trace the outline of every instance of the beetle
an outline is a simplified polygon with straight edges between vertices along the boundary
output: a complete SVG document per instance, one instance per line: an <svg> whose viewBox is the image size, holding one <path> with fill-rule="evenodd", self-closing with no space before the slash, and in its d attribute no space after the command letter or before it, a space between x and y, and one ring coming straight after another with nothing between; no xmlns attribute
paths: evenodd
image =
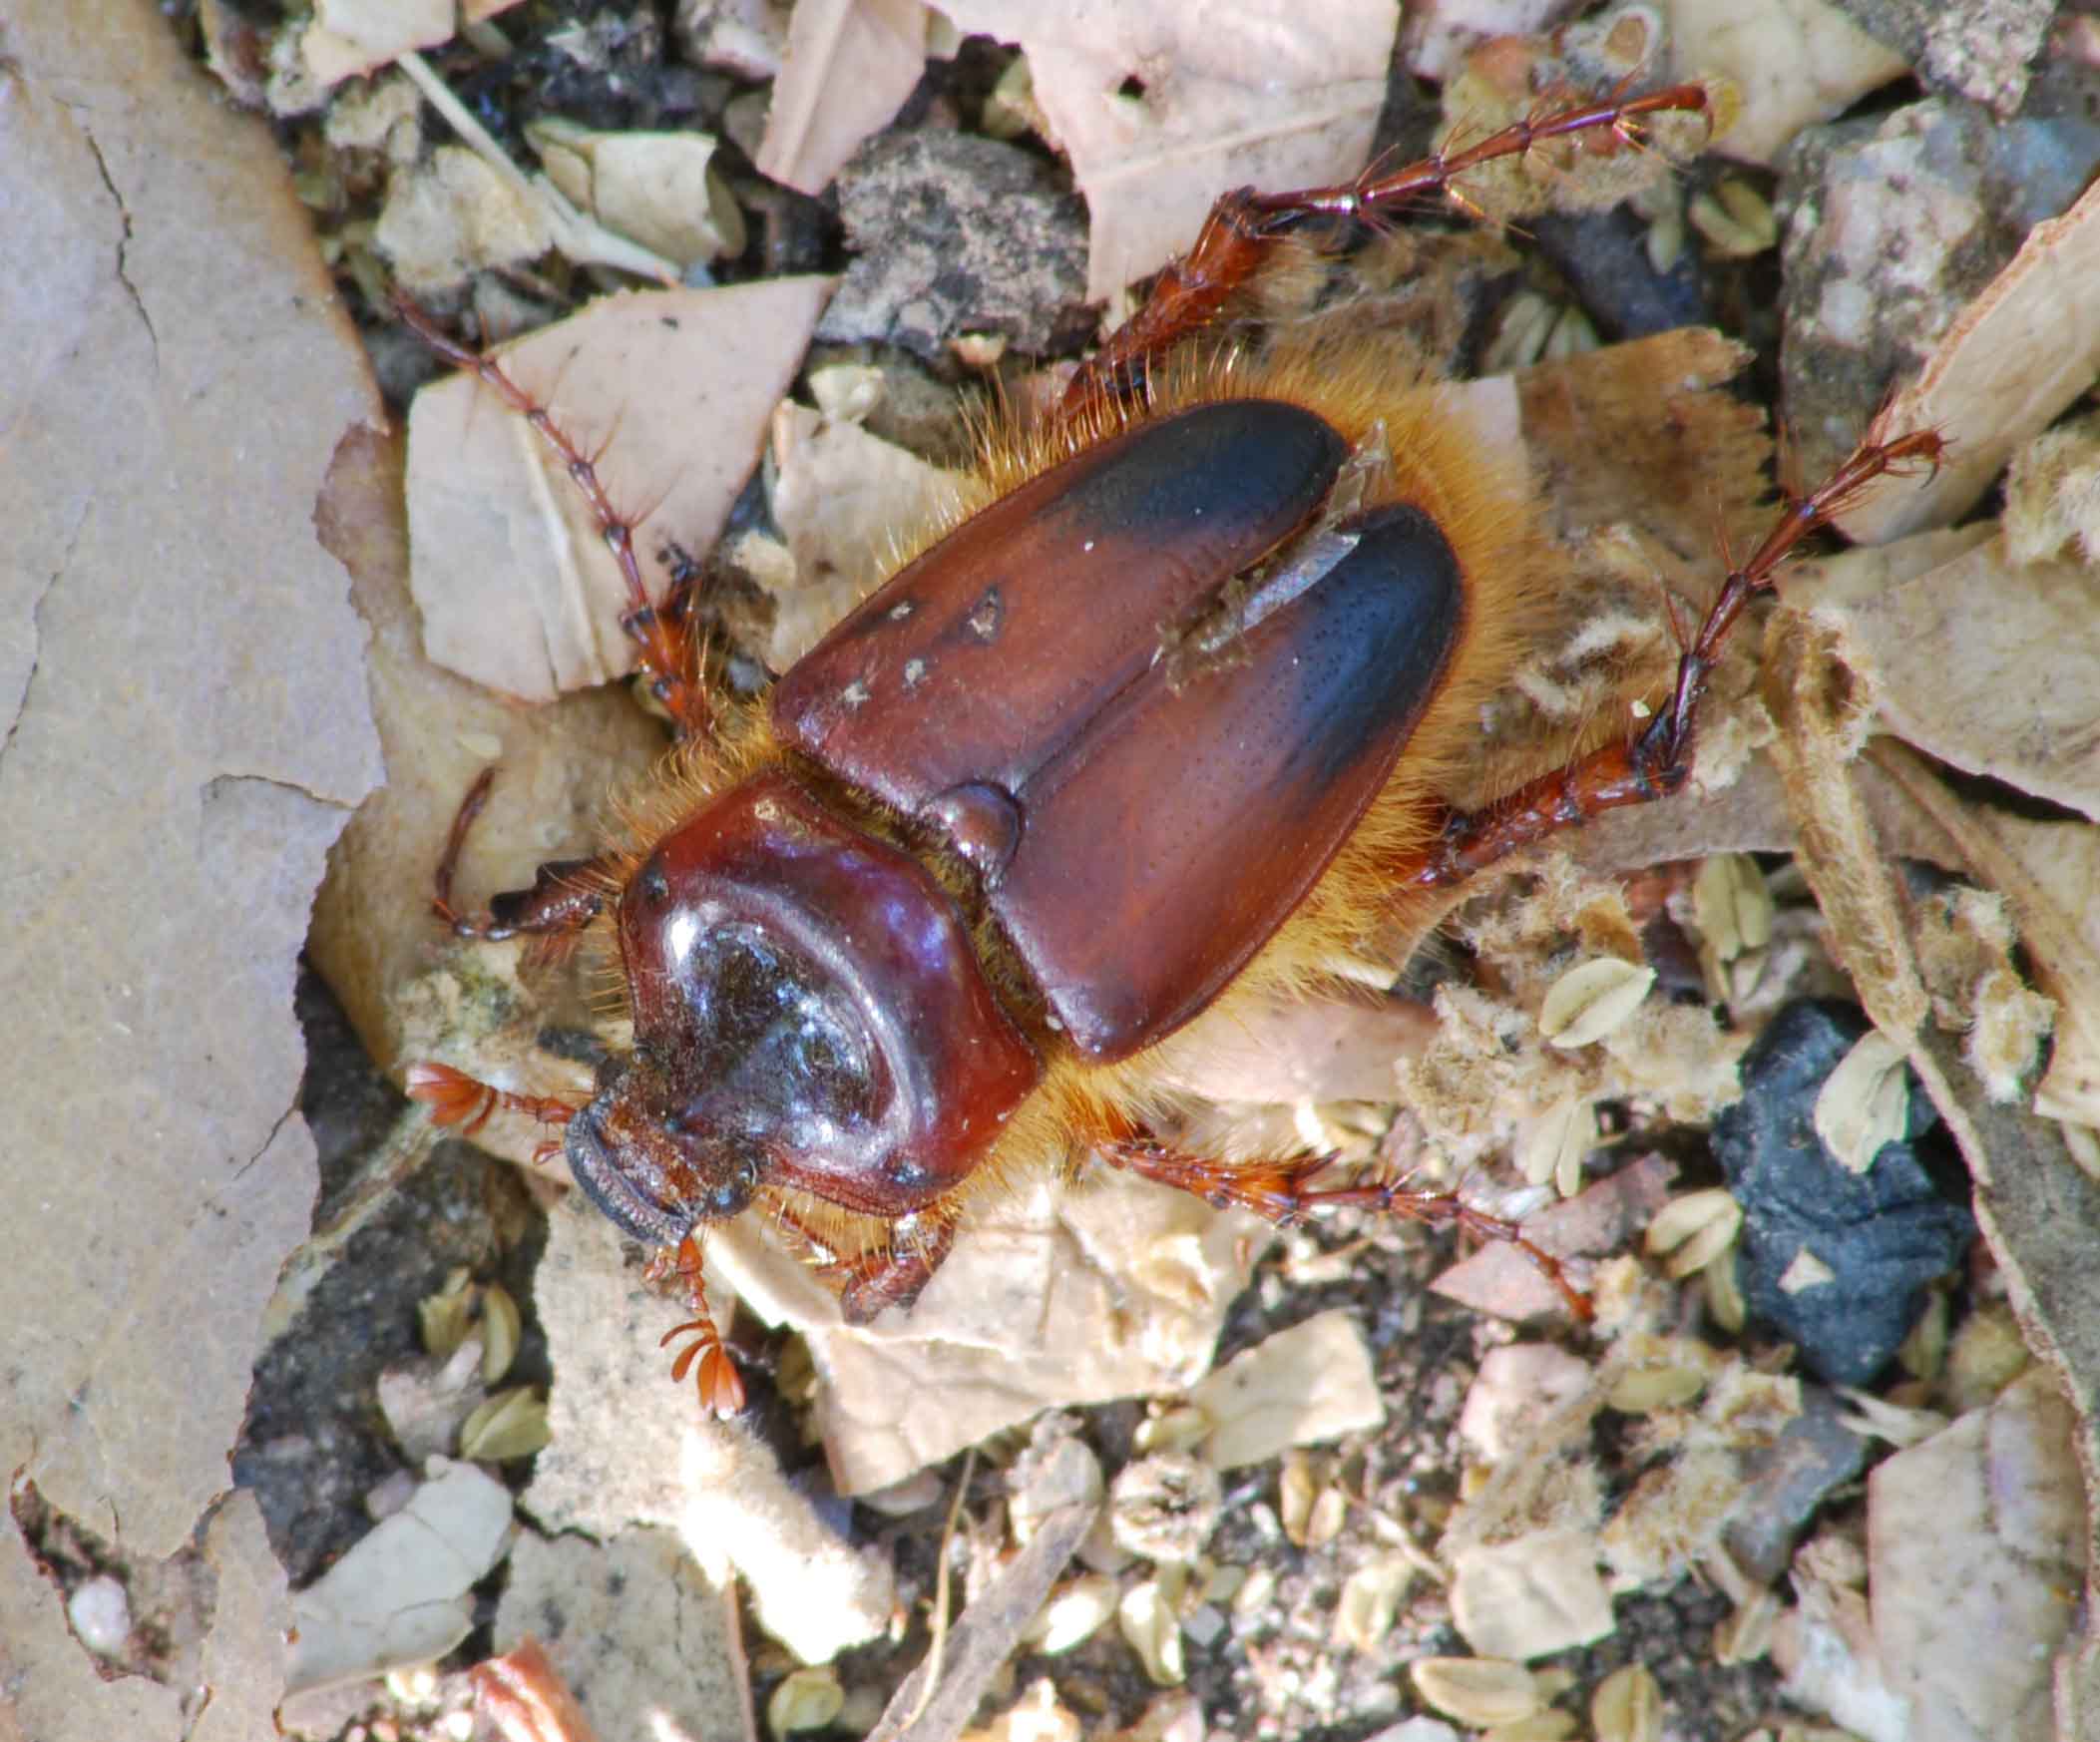
<svg viewBox="0 0 2100 1742"><path fill-rule="evenodd" d="M1485 163L1562 139L1631 150L1646 116L1706 111L1706 88L1690 84L1541 111L1470 146L1336 188L1224 197L1194 243L1035 427L994 437L952 512L756 704L730 706L710 694L692 647L690 594L654 603L593 461L513 379L404 304L409 324L523 416L562 460L620 563L639 667L679 741L625 837L468 913L453 905L453 866L491 776L467 795L436 876L437 913L462 938L598 936L616 962L635 1040L602 1067L588 1102L524 1096L432 1063L412 1068L409 1087L441 1122L476 1128L500 1105L547 1120L584 1192L683 1287L692 1316L665 1337L710 1410L739 1409L744 1390L702 1300L702 1239L707 1228L756 1210L802 1245L856 1323L917 1299L976 1195L1008 1172L1088 1149L1134 1172L1282 1222L1345 1203L1523 1240L1455 1195L1384 1183L1316 1185L1324 1155L1245 1161L1187 1153L1161 1139L1169 1060L1261 999L1318 985L1326 962L1380 921L1433 912L1451 889L1557 830L1679 790L1689 775L1701 697L1731 629L1789 552L1877 477L1940 454L1929 431L1864 445L1821 489L1789 500L1682 649L1674 689L1641 728L1464 813L1444 799L1473 748L1478 714L1533 642L1553 587L1522 462L1481 451L1415 360L1391 346L1287 341L1258 354L1199 342L1281 240L1311 218L1375 220Z"/></svg>

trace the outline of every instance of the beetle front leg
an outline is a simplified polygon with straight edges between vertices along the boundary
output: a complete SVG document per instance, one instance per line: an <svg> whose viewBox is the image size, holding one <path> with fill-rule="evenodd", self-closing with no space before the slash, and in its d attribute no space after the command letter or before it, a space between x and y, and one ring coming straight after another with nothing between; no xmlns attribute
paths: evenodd
<svg viewBox="0 0 2100 1742"><path fill-rule="evenodd" d="M444 1065L421 1061L408 1067L404 1088L410 1098L429 1104L431 1121L442 1126L459 1125L463 1136L471 1138L479 1133L498 1110L518 1113L548 1126L566 1126L580 1108L575 1104L552 1096L534 1096L503 1089ZM563 1147L559 1138L543 1141L533 1156L536 1163L549 1159Z"/></svg>
<svg viewBox="0 0 2100 1742"><path fill-rule="evenodd" d="M712 705L697 669L686 628L690 605L690 585L659 604L649 598L634 551L634 523L619 512L598 475L593 457L581 449L549 412L496 362L453 339L411 300L397 293L394 306L402 319L431 350L460 369L474 374L528 424L554 453L587 505L621 573L629 603L620 623L635 646L637 660L655 700L662 706L680 737L702 734L712 723Z"/></svg>
<svg viewBox="0 0 2100 1742"><path fill-rule="evenodd" d="M434 875L432 906L439 919L458 937L490 942L526 934L557 944L584 928L604 907L610 866L596 857L542 863L530 888L497 893L483 913L461 913L454 904L452 891L458 860L466 839L494 784L495 768L483 770L462 800Z"/></svg>
<svg viewBox="0 0 2100 1742"><path fill-rule="evenodd" d="M703 1256L697 1237L689 1233L673 1247L662 1248L651 1257L642 1276L652 1286L672 1278L684 1285L686 1310L694 1316L663 1334L658 1347L668 1347L681 1337L693 1340L673 1358L671 1378L680 1384L691 1370L702 1406L719 1417L737 1415L745 1407L746 1393L740 1374L727 1351L705 1302L703 1283Z"/></svg>
<svg viewBox="0 0 2100 1742"><path fill-rule="evenodd" d="M1841 513L1871 481L1920 461L1936 468L1946 445L1936 431L1912 431L1890 442L1866 441L1817 491L1805 496L1790 494L1774 527L1745 564L1730 570L1719 596L1681 656L1671 697L1642 730L1628 740L1611 744L1516 789L1477 813L1452 813L1434 847L1403 871L1403 881L1422 888L1455 887L1510 854L1612 809L1648 803L1678 791L1690 777L1699 707L1728 636L1753 598L1772 589L1778 569L1799 543Z"/></svg>
<svg viewBox="0 0 2100 1742"><path fill-rule="evenodd" d="M1189 1153L1141 1136L1102 1142L1097 1149L1112 1165L1198 1196L1215 1207L1245 1209L1280 1227L1300 1224L1321 1208L1353 1207L1398 1216L1434 1227L1457 1226L1480 1238L1511 1243L1553 1284L1574 1317L1585 1323L1594 1315L1588 1299L1567 1280L1558 1260L1525 1238L1515 1222L1477 1209L1456 1193L1417 1189L1394 1181L1320 1187L1308 1183L1331 1164L1333 1156L1317 1155L1282 1161L1229 1162Z"/></svg>

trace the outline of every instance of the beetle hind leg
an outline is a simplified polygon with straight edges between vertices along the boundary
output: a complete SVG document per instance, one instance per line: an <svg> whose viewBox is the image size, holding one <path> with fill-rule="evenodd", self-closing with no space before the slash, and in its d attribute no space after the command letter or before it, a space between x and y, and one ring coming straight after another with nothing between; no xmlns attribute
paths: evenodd
<svg viewBox="0 0 2100 1742"><path fill-rule="evenodd" d="M1322 1187L1311 1183L1335 1158L1325 1154L1270 1161L1232 1162L1197 1155L1145 1137L1122 1137L1100 1144L1098 1150L1112 1165L1203 1198L1215 1207L1246 1209L1278 1226L1300 1225L1322 1209L1351 1207L1400 1217L1434 1227L1456 1226L1478 1237L1511 1243L1552 1283L1576 1320L1587 1322L1593 1314L1589 1301L1567 1279L1558 1260L1528 1240L1514 1222L1478 1209L1455 1192L1419 1189L1393 1179Z"/></svg>

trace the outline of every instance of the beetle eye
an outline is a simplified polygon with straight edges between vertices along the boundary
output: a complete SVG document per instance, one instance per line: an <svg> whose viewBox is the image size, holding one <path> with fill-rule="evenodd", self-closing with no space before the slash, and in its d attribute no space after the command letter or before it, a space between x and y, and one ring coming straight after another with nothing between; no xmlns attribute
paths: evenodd
<svg viewBox="0 0 2100 1742"><path fill-rule="evenodd" d="M749 1173L745 1172L715 1184L708 1193L704 1215L706 1220L726 1220L739 1214L749 1203L754 1182Z"/></svg>

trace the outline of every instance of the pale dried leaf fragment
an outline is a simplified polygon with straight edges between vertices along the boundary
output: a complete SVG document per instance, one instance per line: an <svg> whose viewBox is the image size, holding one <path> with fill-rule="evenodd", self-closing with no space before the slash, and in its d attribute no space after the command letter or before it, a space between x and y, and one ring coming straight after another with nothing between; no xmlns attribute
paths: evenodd
<svg viewBox="0 0 2100 1742"><path fill-rule="evenodd" d="M1600 1139L1594 1102L1587 1096L1570 1094L1559 1097L1538 1117L1527 1122L1518 1139L1516 1161L1526 1180L1535 1185L1551 1181L1561 1197L1572 1197L1580 1189L1582 1162Z"/></svg>
<svg viewBox="0 0 2100 1742"><path fill-rule="evenodd" d="M1762 948L1771 942L1776 905L1761 869L1750 855L1741 853L1712 854L1702 863L1693 883L1693 918L1703 937L1722 961L1732 961L1746 951Z"/></svg>
<svg viewBox="0 0 2100 1742"><path fill-rule="evenodd" d="M827 1665L794 1669L778 1684L766 1705L767 1724L776 1737L828 1728L838 1717L844 1706L845 1692L834 1669Z"/></svg>
<svg viewBox="0 0 2100 1742"><path fill-rule="evenodd" d="M1102 1573L1086 1573L1062 1583L1054 1589L1025 1636L1032 1650L1048 1655L1061 1654L1086 1641L1117 1609L1116 1581Z"/></svg>
<svg viewBox="0 0 2100 1742"><path fill-rule="evenodd" d="M426 1351L440 1360L453 1354L465 1340L474 1324L474 1300L471 1285L471 1272L465 1265L453 1269L442 1287L418 1302L417 1309L420 1337Z"/></svg>
<svg viewBox="0 0 2100 1742"><path fill-rule="evenodd" d="M512 1517L512 1499L503 1485L470 1465L443 1467L419 1488L409 1506L372 1529L292 1600L296 1630L288 1686L296 1690L382 1675L392 1668L433 1661L465 1637L473 1622L472 1590L508 1548Z"/></svg>
<svg viewBox="0 0 2100 1742"><path fill-rule="evenodd" d="M1879 579L1871 553L1852 553L1826 566L1829 586L1784 588L1787 598L1836 631L1845 662L1869 681L1878 714L1898 737L1940 760L2100 818L2100 638L2091 629L2100 610L2100 571L2075 562L2013 563L2004 537L1985 537L1930 563L1945 546L1921 545L1916 573L1906 563Z"/></svg>
<svg viewBox="0 0 2100 1742"><path fill-rule="evenodd" d="M1477 1727L1518 1722L1538 1711L1545 1704L1534 1677L1517 1662L1487 1657L1432 1657L1417 1660L1410 1668L1410 1677L1423 1700L1463 1723Z"/></svg>
<svg viewBox="0 0 2100 1742"><path fill-rule="evenodd" d="M451 288L476 270L515 266L540 256L555 244L555 228L545 210L471 151L456 145L439 146L427 162L394 176L371 238L391 262L399 285L413 294L430 294Z"/></svg>
<svg viewBox="0 0 2100 1742"><path fill-rule="evenodd" d="M1355 1315L1337 1308L1273 1335L1202 1380L1190 1393L1190 1401L1213 1425L1202 1447L1205 1460L1222 1471L1262 1462L1292 1447L1308 1445L1375 1428L1386 1419L1369 1346Z"/></svg>
<svg viewBox="0 0 2100 1742"><path fill-rule="evenodd" d="M755 158L759 173L808 195L819 195L862 142L887 125L918 83L928 51L930 12L922 0L798 0L789 18L784 62L775 80L765 133Z"/></svg>
<svg viewBox="0 0 2100 1742"><path fill-rule="evenodd" d="M1580 964L1560 976L1548 990L1539 1015L1539 1031L1553 1046L1572 1051L1605 1038L1630 1020L1657 979L1654 969L1610 957L1599 957Z"/></svg>
<svg viewBox="0 0 2100 1742"><path fill-rule="evenodd" d="M600 132L556 116L528 123L526 137L540 155L550 180L571 202L613 229L685 268L742 252L747 239L743 216L713 164L719 141L708 135L690 132Z"/></svg>
<svg viewBox="0 0 2100 1742"><path fill-rule="evenodd" d="M494 1386L507 1374L516 1357L522 1334L522 1316L515 1300L503 1285L491 1283L481 1293L481 1314L484 1349L482 1376L484 1385Z"/></svg>
<svg viewBox="0 0 2100 1742"><path fill-rule="evenodd" d="M1819 1138L1841 1164L1854 1173L1866 1173L1885 1144L1900 1140L1909 1127L1909 1096L1906 1057L1902 1049L1878 1029L1871 1029L1857 1042L1824 1083L1814 1106L1813 1122Z"/></svg>
<svg viewBox="0 0 2100 1742"><path fill-rule="evenodd" d="M1776 1284L1784 1294L1795 1295L1828 1285L1836 1280L1836 1270L1809 1246L1804 1245L1798 1249Z"/></svg>
<svg viewBox="0 0 2100 1742"><path fill-rule="evenodd" d="M1160 1579L1147 1579L1133 1586L1123 1594L1117 1608L1118 1624L1124 1638L1138 1656L1146 1672L1156 1686L1177 1686L1187 1679L1180 1620L1166 1596Z"/></svg>
<svg viewBox="0 0 2100 1742"><path fill-rule="evenodd" d="M1505 1542L1469 1545L1454 1557L1451 1591L1454 1624L1476 1651L1502 1658L1525 1660L1604 1638L1614 1627L1610 1594L1598 1571L1597 1537L1590 1530L1562 1525L1530 1532ZM1521 1712L1471 1722L1509 1721ZM1469 1715L1437 1701L1442 1708L1464 1718Z"/></svg>
<svg viewBox="0 0 2100 1742"><path fill-rule="evenodd" d="M515 1387L488 1398L470 1414L460 1430L460 1452L463 1457L476 1462L501 1462L528 1457L544 1449L550 1437L546 1402L533 1387Z"/></svg>
<svg viewBox="0 0 2100 1742"><path fill-rule="evenodd" d="M1867 94L1903 76L1908 69L1904 57L1865 33L1841 7L1824 0L1738 0L1716 7L1699 0L1664 0L1663 10L1669 21L1669 77L1726 80L1737 94L1738 112L1731 126L1717 130L1712 148L1725 158L1768 166L1802 128L1843 114Z"/></svg>
<svg viewBox="0 0 2100 1742"><path fill-rule="evenodd" d="M1651 1671L1638 1663L1626 1665L1608 1675L1593 1694L1590 1707L1591 1723L1596 1742L1662 1742L1665 1714L1660 1687Z"/></svg>
<svg viewBox="0 0 2100 1742"><path fill-rule="evenodd" d="M1190 246L1216 196L1232 188L1290 189L1346 182L1363 168L1384 94L1400 9L1380 0L1336 0L1316 8L1285 0L1256 0L1227 9L1190 9L1130 0L941 0L940 9L962 30L1020 44L1032 70L1036 98L1086 199L1091 227L1087 297L1104 300Z"/></svg>
<svg viewBox="0 0 2100 1742"><path fill-rule="evenodd" d="M1940 1435L1884 1461L1869 1480L1869 1538L1874 1631L1890 1686L1919 1713L1945 1713L1948 1735L2003 1736L2050 1735L2052 1658L2068 1640L2076 1612L2070 1597L2084 1583L2084 1503L2074 1440L2077 1424L2052 1375L2038 1369L2018 1381L1988 1408L1964 1417Z"/></svg>
<svg viewBox="0 0 2100 1742"><path fill-rule="evenodd" d="M453 0L315 0L311 21L299 37L299 52L309 75L323 87L368 74L399 59L405 53L442 44L453 36L456 26Z"/></svg>
<svg viewBox="0 0 2100 1742"><path fill-rule="evenodd" d="M913 530L953 507L956 477L847 420L785 401L776 408L768 433L768 503L792 561L790 569L756 577L774 596L776 616L764 655L774 670L787 670L843 615L890 573L899 551L910 543Z"/></svg>
<svg viewBox="0 0 2100 1742"><path fill-rule="evenodd" d="M1678 1409L1696 1399L1707 1383L1708 1373L1702 1365L1688 1364L1646 1364L1633 1367L1618 1375L1605 1393L1608 1406L1619 1413L1638 1416Z"/></svg>
<svg viewBox="0 0 2100 1742"><path fill-rule="evenodd" d="M1396 1552L1379 1555L1353 1570L1344 1580L1336 1605L1334 1635L1338 1641L1363 1652L1374 1649L1392 1627L1417 1571L1411 1556Z"/></svg>
<svg viewBox="0 0 2100 1742"><path fill-rule="evenodd" d="M2089 388L2100 370L2100 303L2089 292L2100 275L2100 186L2090 187L2065 216L2035 225L2013 259L1957 318L1933 350L1915 384L1896 393L1870 429L1879 438L1929 427L1953 432L1960 437L1930 483L1886 478L1868 489L1835 523L1853 541L1876 545L1924 527L1948 524L1975 504L2014 453Z"/></svg>
<svg viewBox="0 0 2100 1742"><path fill-rule="evenodd" d="M1727 1190L1715 1186L1674 1197L1649 1225L1643 1240L1649 1254L1666 1259L1665 1271L1674 1280L1680 1280L1706 1267L1731 1247L1742 1225L1742 1207Z"/></svg>
<svg viewBox="0 0 2100 1742"><path fill-rule="evenodd" d="M1730 177L1717 184L1712 194L1695 196L1687 207L1687 219L1706 239L1709 253L1719 258L1740 259L1753 257L1778 244L1779 221L1769 202L1746 183Z"/></svg>
<svg viewBox="0 0 2100 1742"><path fill-rule="evenodd" d="M702 291L635 292L599 300L575 317L502 349L504 367L529 391L547 396L554 418L595 461L618 511L640 521L634 544L652 598L664 593L666 540L696 552L712 544L760 451L774 407L790 381L833 280L808 276ZM534 700L610 680L632 667L633 651L618 620L630 605L614 558L574 486L546 446L473 377L459 375L423 389L411 407L408 481L412 590L423 617L426 649L432 660L493 689Z"/></svg>

